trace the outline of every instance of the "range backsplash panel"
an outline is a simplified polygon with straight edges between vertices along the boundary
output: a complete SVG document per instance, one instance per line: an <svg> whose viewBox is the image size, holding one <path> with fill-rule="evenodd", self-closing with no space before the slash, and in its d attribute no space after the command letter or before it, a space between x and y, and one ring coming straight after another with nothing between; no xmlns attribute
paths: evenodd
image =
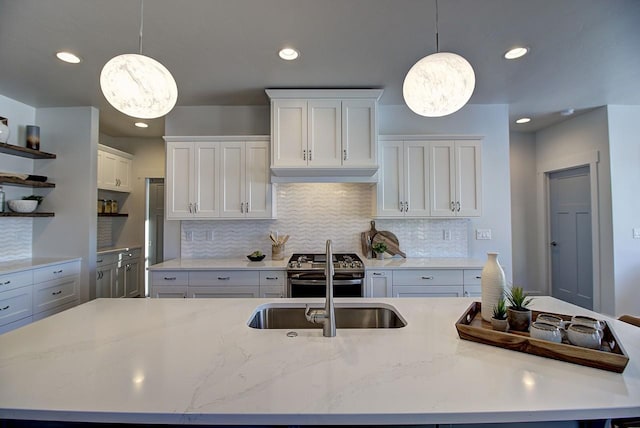
<svg viewBox="0 0 640 428"><path fill-rule="evenodd" d="M32 254L33 218L2 218L2 231L0 234L0 262L27 258L31 258Z"/></svg>
<svg viewBox="0 0 640 428"><path fill-rule="evenodd" d="M216 258L243 257L258 249L271 257L270 231L291 235L285 246L285 257L294 252L324 252L327 238L332 240L334 252L361 252L360 233L370 228L374 187L369 184L337 183L291 183L274 186L277 196L277 220L237 220L181 221L181 258ZM401 219L397 220L377 219L376 230L387 230L397 234L401 249L410 257L468 257L468 219ZM444 240L445 230L449 232L451 239Z"/></svg>

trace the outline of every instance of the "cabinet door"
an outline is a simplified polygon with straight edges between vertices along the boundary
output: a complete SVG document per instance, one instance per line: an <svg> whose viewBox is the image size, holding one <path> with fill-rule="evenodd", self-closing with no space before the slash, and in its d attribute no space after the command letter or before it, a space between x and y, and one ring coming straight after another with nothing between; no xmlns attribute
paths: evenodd
<svg viewBox="0 0 640 428"><path fill-rule="evenodd" d="M111 294L114 280L115 270L109 266L105 266L97 269L97 273L96 284L96 298L112 298Z"/></svg>
<svg viewBox="0 0 640 428"><path fill-rule="evenodd" d="M456 174L455 176L456 190L456 214L459 216L480 216L482 195L481 190L481 162L480 141L469 140L467 141L455 141L455 148Z"/></svg>
<svg viewBox="0 0 640 428"><path fill-rule="evenodd" d="M250 142L246 144L245 185L245 209L246 217L259 218L272 218L272 187L270 183L269 156L269 142Z"/></svg>
<svg viewBox="0 0 640 428"><path fill-rule="evenodd" d="M463 297L463 286L399 286L393 285L393 297Z"/></svg>
<svg viewBox="0 0 640 428"><path fill-rule="evenodd" d="M316 167L333 167L342 165L342 135L341 131L342 127L341 102L338 100L313 100L308 102L307 110L308 114L308 143L306 155L308 165Z"/></svg>
<svg viewBox="0 0 640 428"><path fill-rule="evenodd" d="M32 285L27 286L5 291L0 293L0 326L3 326L31 316L32 314Z"/></svg>
<svg viewBox="0 0 640 428"><path fill-rule="evenodd" d="M431 159L430 163L431 177L431 216L448 217L455 216L456 203L455 190L455 154L453 141L433 141L431 144Z"/></svg>
<svg viewBox="0 0 640 428"><path fill-rule="evenodd" d="M295 167L306 166L307 162L303 156L307 149L307 102L304 100L274 100L271 105L272 109L272 165L278 167Z"/></svg>
<svg viewBox="0 0 640 428"><path fill-rule="evenodd" d="M192 218L192 204L194 193L193 188L195 177L194 144L189 142L168 142L166 146L166 181L165 185L166 193L166 219L187 219Z"/></svg>
<svg viewBox="0 0 640 428"><path fill-rule="evenodd" d="M140 296L139 287L139 261L130 261L125 268L125 296L131 298Z"/></svg>
<svg viewBox="0 0 640 428"><path fill-rule="evenodd" d="M236 143L230 142L221 144L221 153L222 157L221 168L222 193L221 214L222 217L243 217L245 209L245 150L244 143Z"/></svg>
<svg viewBox="0 0 640 428"><path fill-rule="evenodd" d="M45 282L33 284L33 313L35 314L67 304L75 302L79 299L79 276L70 276Z"/></svg>
<svg viewBox="0 0 640 428"><path fill-rule="evenodd" d="M403 209L401 209L401 201L404 201L404 178L403 143L400 141L384 141L380 147L382 166L379 172L380 176L380 180L377 186L377 217L397 217L403 215Z"/></svg>
<svg viewBox="0 0 640 428"><path fill-rule="evenodd" d="M119 191L124 192L130 192L132 184L132 160L122 157L118 156L116 158L115 171L116 183L116 187Z"/></svg>
<svg viewBox="0 0 640 428"><path fill-rule="evenodd" d="M429 201L429 143L422 141L404 142L404 164L405 168L404 173L405 178L404 193L404 215L407 217L426 217L430 216Z"/></svg>
<svg viewBox="0 0 640 428"><path fill-rule="evenodd" d="M376 101L369 99L354 99L342 101L342 138L343 160L342 164L346 166L368 166L377 165L376 140Z"/></svg>
<svg viewBox="0 0 640 428"><path fill-rule="evenodd" d="M218 217L220 212L219 203L219 175L220 163L219 144L214 142L200 142L194 144L194 160L195 166L193 198L189 201L193 203L193 217L198 218L214 218Z"/></svg>
<svg viewBox="0 0 640 428"><path fill-rule="evenodd" d="M371 271L366 273L365 297L392 297L392 275L391 271L381 270L383 271Z"/></svg>
<svg viewBox="0 0 640 428"><path fill-rule="evenodd" d="M102 179L98 181L100 181L102 185L100 188L110 190L117 190L117 169L118 157L114 154L103 151L101 157L101 161L99 165L99 175Z"/></svg>

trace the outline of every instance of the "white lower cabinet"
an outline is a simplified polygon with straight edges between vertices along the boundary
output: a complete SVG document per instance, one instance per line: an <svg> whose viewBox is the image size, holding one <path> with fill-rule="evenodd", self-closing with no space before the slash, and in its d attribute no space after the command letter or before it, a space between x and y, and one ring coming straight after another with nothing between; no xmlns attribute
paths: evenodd
<svg viewBox="0 0 640 428"><path fill-rule="evenodd" d="M481 291L481 277L482 269L465 269L464 272L464 297L476 297L480 298L482 294Z"/></svg>
<svg viewBox="0 0 640 428"><path fill-rule="evenodd" d="M392 285L393 287L393 275L391 270L374 270L370 271L367 271L365 277L365 297L391 297L393 294Z"/></svg>
<svg viewBox="0 0 640 428"><path fill-rule="evenodd" d="M459 269L404 269L393 271L393 297L461 297L464 295L463 276L463 270Z"/></svg>
<svg viewBox="0 0 640 428"><path fill-rule="evenodd" d="M0 333L11 330L27 323L31 322L32 308L32 286L28 285L6 291L0 292Z"/></svg>
<svg viewBox="0 0 640 428"><path fill-rule="evenodd" d="M153 271L151 277L151 298L178 298L182 297L195 298L233 298L256 297L279 298L284 297L284 287L286 275L284 270L270 271L240 270L210 270L184 271Z"/></svg>
<svg viewBox="0 0 640 428"><path fill-rule="evenodd" d="M140 265L141 249L134 249L132 250L98 254L96 262L96 298L113 298L136 297L141 296L140 289Z"/></svg>

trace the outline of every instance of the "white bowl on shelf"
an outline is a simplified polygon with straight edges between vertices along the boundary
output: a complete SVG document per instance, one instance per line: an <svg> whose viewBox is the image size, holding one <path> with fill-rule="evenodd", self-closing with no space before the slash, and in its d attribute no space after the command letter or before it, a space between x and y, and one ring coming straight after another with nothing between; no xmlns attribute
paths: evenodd
<svg viewBox="0 0 640 428"><path fill-rule="evenodd" d="M38 202L37 200L9 200L7 203L9 208L14 212L23 213L29 213L33 212L37 208Z"/></svg>

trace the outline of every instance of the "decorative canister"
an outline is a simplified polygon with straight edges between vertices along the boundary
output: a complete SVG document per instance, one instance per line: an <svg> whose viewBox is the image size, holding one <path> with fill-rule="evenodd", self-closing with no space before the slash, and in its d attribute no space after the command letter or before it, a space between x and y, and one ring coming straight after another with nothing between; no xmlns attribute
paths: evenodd
<svg viewBox="0 0 640 428"><path fill-rule="evenodd" d="M482 269L481 280L481 290L482 296L481 315L484 320L490 322L493 315L493 308L498 302L501 297L503 297L506 286L505 274L498 261L498 253L493 252L489 252L487 261Z"/></svg>
<svg viewBox="0 0 640 428"><path fill-rule="evenodd" d="M112 200L111 203L111 213L113 214L117 214L118 212L119 207L118 206L118 201L116 200Z"/></svg>
<svg viewBox="0 0 640 428"><path fill-rule="evenodd" d="M283 260L284 258L284 244L280 244L278 245L274 244L273 246L272 244L272 260Z"/></svg>
<svg viewBox="0 0 640 428"><path fill-rule="evenodd" d="M104 213L106 202L104 199L98 199L97 204L97 210L98 214L100 214Z"/></svg>
<svg viewBox="0 0 640 428"><path fill-rule="evenodd" d="M36 150L40 150L40 127L33 125L26 125L26 147L30 149Z"/></svg>
<svg viewBox="0 0 640 428"><path fill-rule="evenodd" d="M112 204L111 206L112 201L111 200L107 200L105 204L104 214L111 214L112 210L111 212Z"/></svg>

